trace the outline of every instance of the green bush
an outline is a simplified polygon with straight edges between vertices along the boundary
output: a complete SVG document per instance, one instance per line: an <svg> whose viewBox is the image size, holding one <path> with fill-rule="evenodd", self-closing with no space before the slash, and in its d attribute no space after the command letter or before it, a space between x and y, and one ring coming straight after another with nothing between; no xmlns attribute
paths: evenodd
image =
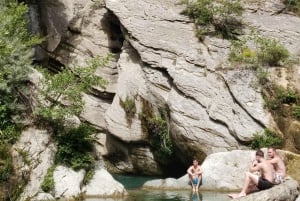
<svg viewBox="0 0 300 201"><path fill-rule="evenodd" d="M294 117L300 120L300 106L296 106L295 108L294 106L294 110L293 113Z"/></svg>
<svg viewBox="0 0 300 201"><path fill-rule="evenodd" d="M76 170L84 169L88 171L94 168L95 158L93 154L94 148L93 140L94 140L95 129L87 124L82 124L75 128L65 128L65 130L60 131L56 134L55 138L58 144L58 149L55 156L55 164L63 164Z"/></svg>
<svg viewBox="0 0 300 201"><path fill-rule="evenodd" d="M277 41L273 39L264 38L260 37L257 42L259 47L259 48L257 52L257 58L259 63L270 66L279 66L280 64L280 62L282 62L286 61L289 57L289 53L287 49L281 44Z"/></svg>
<svg viewBox="0 0 300 201"><path fill-rule="evenodd" d="M44 69L38 69L43 73L44 77L39 83L40 95L39 103L35 111L37 119L45 119L49 121L56 120L62 120L73 115L80 115L83 109L84 103L82 99L82 92L91 92L93 86L105 87L108 82L100 77L95 75L96 68L105 66L108 62L110 58L110 54L106 58L102 58L98 57L94 58L88 62L87 66L81 67L66 68L61 72L54 75Z"/></svg>
<svg viewBox="0 0 300 201"><path fill-rule="evenodd" d="M158 114L155 113L151 104L147 101L143 99L142 100L142 112L138 115L141 120L143 131L148 133L149 138L150 146L153 151L155 158L156 156L158 160L161 164L165 164L169 162L170 162L170 158L174 153L173 144L170 136L168 124L167 120L167 112L165 109L161 109Z"/></svg>
<svg viewBox="0 0 300 201"><path fill-rule="evenodd" d="M261 134L258 133L254 134L254 137L251 144L252 149L259 149L265 147L276 147L281 145L282 143L282 139L276 135L276 133L267 128L263 131L265 132Z"/></svg>
<svg viewBox="0 0 300 201"><path fill-rule="evenodd" d="M283 1L286 6L287 10L291 11L297 14L298 15L300 15L300 1L298 0L283 0Z"/></svg>
<svg viewBox="0 0 300 201"><path fill-rule="evenodd" d="M41 185L42 190L45 192L49 192L53 190L54 188L55 183L54 181L53 174L56 167L54 164L53 166L52 166L47 170L47 174L45 176L43 181Z"/></svg>
<svg viewBox="0 0 300 201"><path fill-rule="evenodd" d="M131 122L131 120L134 116L136 112L135 100L130 98L127 96L124 102L120 97L120 104L121 106L124 110L127 116L127 120L128 120L130 124Z"/></svg>
<svg viewBox="0 0 300 201"><path fill-rule="evenodd" d="M263 37L257 35L252 33L250 36L242 38L241 40L232 42L231 49L229 56L229 61L234 62L238 62L248 64L250 64L250 67L257 66L279 66L282 62L287 62L290 56L288 50L281 44L276 40ZM248 45L252 43L252 46Z"/></svg>
<svg viewBox="0 0 300 201"><path fill-rule="evenodd" d="M270 96L265 98L265 104L269 109L274 110L280 110L283 104L289 105L296 104L296 105L300 103L300 97L298 93L294 90L290 89L291 88L286 89L280 86L273 86L273 94Z"/></svg>
<svg viewBox="0 0 300 201"><path fill-rule="evenodd" d="M9 178L13 171L13 166L12 157L10 153L10 146L7 144L0 143L0 184L2 184L8 181Z"/></svg>
<svg viewBox="0 0 300 201"><path fill-rule="evenodd" d="M209 0L200 0L192 1L186 0L181 2L186 5L186 9L182 13L188 16L193 20L197 27L197 35L201 40L204 35L213 34L213 35L217 34L221 34L225 38L235 38L236 35L240 34L243 26L243 24L240 18L242 14L243 9L241 5L239 0L220 0L216 2Z"/></svg>
<svg viewBox="0 0 300 201"><path fill-rule="evenodd" d="M160 158L164 160L165 159L173 154L173 145L169 135L169 131L168 126L166 120L165 120L159 116L153 116L155 117L150 117L146 118L147 129L149 136L151 148L152 146L155 151L155 154Z"/></svg>

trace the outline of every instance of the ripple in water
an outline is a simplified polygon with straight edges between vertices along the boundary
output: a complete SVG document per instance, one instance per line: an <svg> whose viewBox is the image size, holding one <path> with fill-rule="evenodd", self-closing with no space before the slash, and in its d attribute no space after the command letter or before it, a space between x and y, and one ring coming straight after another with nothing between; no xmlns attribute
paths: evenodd
<svg viewBox="0 0 300 201"><path fill-rule="evenodd" d="M230 200L225 193L205 191L201 191L201 187L199 192L194 194L190 191L186 190L180 191L175 191L163 190L165 191L157 190L145 190L140 188L144 183L145 181L150 180L155 178L143 177L116 175L118 176L114 175L115 179L124 185L128 192L128 196L121 198L87 198L86 201L228 201Z"/></svg>

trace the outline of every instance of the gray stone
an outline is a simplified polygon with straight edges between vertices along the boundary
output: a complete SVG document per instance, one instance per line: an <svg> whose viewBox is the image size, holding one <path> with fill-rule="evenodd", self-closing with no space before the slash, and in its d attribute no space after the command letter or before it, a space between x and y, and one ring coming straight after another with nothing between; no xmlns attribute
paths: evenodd
<svg viewBox="0 0 300 201"><path fill-rule="evenodd" d="M71 198L71 197L79 195L81 193L81 189L80 186L85 174L85 170L81 170L77 172L69 168L62 166L57 166L54 171L53 173L53 177L55 184L54 188L55 198Z"/></svg>
<svg viewBox="0 0 300 201"><path fill-rule="evenodd" d="M88 122L96 127L101 130L105 130L106 129L105 114L106 110L109 108L110 104L105 101L90 95L84 94L83 95L83 99L85 104L84 109L84 110L80 116Z"/></svg>
<svg viewBox="0 0 300 201"><path fill-rule="evenodd" d="M144 76L138 56L134 50L129 46L126 49L125 47L122 53L118 62L119 76L117 85L116 90L116 94L114 98L113 102L109 108L106 113L106 119L107 127L110 133L117 137L126 142L133 141L145 141L147 138L147 134L143 132L141 122L138 115L141 111L141 107L139 105L137 100L138 96L145 96L144 92L147 93L147 89L145 81ZM135 102L136 111L132 118L128 117L124 109L121 105L122 103L119 101L125 102L127 98Z"/></svg>
<svg viewBox="0 0 300 201"><path fill-rule="evenodd" d="M41 185L49 167L53 164L54 156L56 149L50 138L50 134L45 130L40 130L32 127L23 131L20 138L16 144L14 144L12 153L14 162L15 169L20 178L23 176L28 176L29 180L22 193L19 200L25 200L37 194L41 189Z"/></svg>
<svg viewBox="0 0 300 201"><path fill-rule="evenodd" d="M54 201L55 199L51 194L47 193L38 193L36 196L30 199L32 201Z"/></svg>
<svg viewBox="0 0 300 201"><path fill-rule="evenodd" d="M299 184L295 180L289 179L284 181L285 182L270 189L253 193L241 198L235 199L233 200L240 201L295 201L297 197L299 194Z"/></svg>
<svg viewBox="0 0 300 201"><path fill-rule="evenodd" d="M83 188L83 191L87 197L92 197L90 196L97 197L107 197L122 196L127 194L127 193L123 185L116 181L114 179L105 169L101 168L101 169L96 170L94 175L90 182L89 181L88 185Z"/></svg>

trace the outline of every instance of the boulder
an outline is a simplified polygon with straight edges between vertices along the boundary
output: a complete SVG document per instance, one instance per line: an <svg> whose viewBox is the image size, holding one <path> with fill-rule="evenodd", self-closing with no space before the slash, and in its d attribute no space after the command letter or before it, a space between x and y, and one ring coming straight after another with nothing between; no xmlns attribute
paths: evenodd
<svg viewBox="0 0 300 201"><path fill-rule="evenodd" d="M241 201L295 201L299 194L299 185L297 181L290 179L286 179L283 184L277 185L275 186L270 189L253 193L241 198L235 199L232 200Z"/></svg>
<svg viewBox="0 0 300 201"><path fill-rule="evenodd" d="M116 181L114 179L105 169L101 168L101 169L96 170L94 175L90 182L83 188L83 191L87 197L116 197L126 195L127 193L123 185Z"/></svg>
<svg viewBox="0 0 300 201"><path fill-rule="evenodd" d="M255 151L251 150L234 150L229 152L222 152L216 153L209 155L201 165L203 173L203 177L202 184L200 188L203 190L230 191L240 191L244 184L245 174L248 170L251 159L255 157ZM160 179L146 182L143 187L148 188L152 188L179 189L190 189L189 180L188 176L184 174L184 176L176 180L171 178L165 179ZM298 179L298 174L300 157L297 155L287 151L278 150L278 152L283 159L287 167L287 174ZM292 179L288 179L289 183L298 182ZM266 157L267 154L267 149L263 149Z"/></svg>
<svg viewBox="0 0 300 201"><path fill-rule="evenodd" d="M184 175L184 176L178 179L173 178L161 179L157 179L148 181L143 184L143 188L148 189L157 189L172 190L176 190L191 189L191 187L189 184L189 180L188 175Z"/></svg>
<svg viewBox="0 0 300 201"><path fill-rule="evenodd" d="M81 192L81 188L80 187L85 174L85 170L81 170L77 172L69 168L62 166L57 166L54 171L53 174L53 178L55 183L54 190L55 198L66 198L66 199L70 198L74 196L78 196Z"/></svg>
<svg viewBox="0 0 300 201"><path fill-rule="evenodd" d="M38 194L29 200L34 201L54 201L55 199L51 194L47 193L38 193Z"/></svg>
<svg viewBox="0 0 300 201"><path fill-rule="evenodd" d="M50 134L46 130L42 130L31 127L23 131L18 141L14 144L12 154L14 162L15 169L19 178L23 178L24 176L28 178L28 182L20 196L20 200L25 200L34 196L41 190L41 184L47 172L48 168L52 166L54 160L54 156L56 148L51 139Z"/></svg>

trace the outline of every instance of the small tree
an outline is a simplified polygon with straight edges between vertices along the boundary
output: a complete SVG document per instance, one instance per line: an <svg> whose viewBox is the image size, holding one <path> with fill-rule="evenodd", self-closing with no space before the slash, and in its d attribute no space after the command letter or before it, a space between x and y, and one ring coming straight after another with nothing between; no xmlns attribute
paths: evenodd
<svg viewBox="0 0 300 201"><path fill-rule="evenodd" d="M82 93L91 91L93 86L105 87L107 81L96 75L95 74L96 68L105 66L109 60L110 55L105 58L96 57L87 63L89 64L85 67L81 67L75 66L72 68L65 68L63 71L53 75L44 69L40 69L41 73L42 71L45 78L40 81L39 86L40 97L38 106L35 111L35 113L39 119L39 117L50 120L62 120L73 115L78 115L83 111L83 106Z"/></svg>

